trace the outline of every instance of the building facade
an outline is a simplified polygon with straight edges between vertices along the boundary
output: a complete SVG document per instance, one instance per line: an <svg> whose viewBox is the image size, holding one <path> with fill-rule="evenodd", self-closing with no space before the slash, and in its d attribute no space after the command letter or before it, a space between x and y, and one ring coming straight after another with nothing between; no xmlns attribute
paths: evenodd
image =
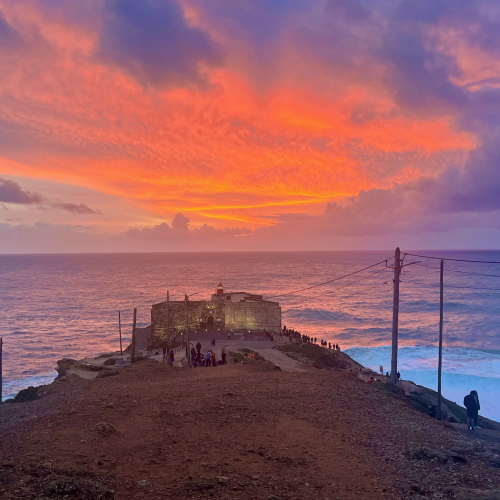
<svg viewBox="0 0 500 500"><path fill-rule="evenodd" d="M188 327L190 332L262 332L279 333L281 329L281 308L277 302L265 300L261 296L244 292L225 292L221 282L210 300L194 301L188 301L187 308ZM185 301L170 301L152 305L151 316L151 326L152 344L157 345L186 332L186 306ZM170 334L167 334L167 313Z"/></svg>

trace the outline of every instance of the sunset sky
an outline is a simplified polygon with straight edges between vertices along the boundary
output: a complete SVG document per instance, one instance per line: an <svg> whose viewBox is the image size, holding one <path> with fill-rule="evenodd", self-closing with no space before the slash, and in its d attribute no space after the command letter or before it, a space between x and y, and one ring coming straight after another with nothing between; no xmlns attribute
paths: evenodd
<svg viewBox="0 0 500 500"><path fill-rule="evenodd" d="M0 253L210 250L309 250L423 248L500 248L500 1L491 0L0 0Z"/></svg>

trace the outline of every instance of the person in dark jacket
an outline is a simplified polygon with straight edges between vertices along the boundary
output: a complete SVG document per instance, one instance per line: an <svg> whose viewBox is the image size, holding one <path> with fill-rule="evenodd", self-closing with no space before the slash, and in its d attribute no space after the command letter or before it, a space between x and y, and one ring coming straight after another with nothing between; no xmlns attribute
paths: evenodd
<svg viewBox="0 0 500 500"><path fill-rule="evenodd" d="M480 429L480 428L478 425L478 413L480 409L480 404L477 391L473 390L472 392L471 390L471 395L473 395L476 401L476 410L475 414L474 421L475 428Z"/></svg>
<svg viewBox="0 0 500 500"><path fill-rule="evenodd" d="M221 356L222 360L222 364L227 364L226 358L226 354L224 350L223 349Z"/></svg>
<svg viewBox="0 0 500 500"><path fill-rule="evenodd" d="M470 391L472 392L464 398L464 405L467 410L467 418L468 430L474 430L474 421L477 411L476 399L473 394L474 391Z"/></svg>

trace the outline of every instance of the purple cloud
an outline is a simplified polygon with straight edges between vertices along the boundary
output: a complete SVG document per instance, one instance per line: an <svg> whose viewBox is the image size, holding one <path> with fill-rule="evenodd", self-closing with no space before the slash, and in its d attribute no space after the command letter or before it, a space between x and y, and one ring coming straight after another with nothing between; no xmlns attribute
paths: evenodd
<svg viewBox="0 0 500 500"><path fill-rule="evenodd" d="M206 86L207 81L200 68L200 63L211 67L220 65L223 59L221 50L204 30L188 25L180 4L174 0L108 0L105 4L104 24L99 43L100 55L108 58L127 71L141 83L156 86Z"/></svg>

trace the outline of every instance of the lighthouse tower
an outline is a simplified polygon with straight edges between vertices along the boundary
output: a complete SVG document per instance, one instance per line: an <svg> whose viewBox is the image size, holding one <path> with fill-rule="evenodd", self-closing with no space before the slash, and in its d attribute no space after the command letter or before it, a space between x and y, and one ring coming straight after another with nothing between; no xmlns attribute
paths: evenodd
<svg viewBox="0 0 500 500"><path fill-rule="evenodd" d="M216 294L218 295L222 295L224 292L223 286L221 282L220 282L218 286L217 285L217 289Z"/></svg>

